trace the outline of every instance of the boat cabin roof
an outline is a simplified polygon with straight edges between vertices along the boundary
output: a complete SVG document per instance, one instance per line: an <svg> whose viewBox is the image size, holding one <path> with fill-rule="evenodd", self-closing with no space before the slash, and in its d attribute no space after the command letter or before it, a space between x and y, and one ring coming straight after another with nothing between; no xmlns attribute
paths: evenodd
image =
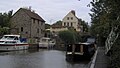
<svg viewBox="0 0 120 68"><path fill-rule="evenodd" d="M87 38L87 41L85 42L90 43L95 43L96 42L95 38Z"/></svg>
<svg viewBox="0 0 120 68"><path fill-rule="evenodd" d="M6 36L11 36L20 37L20 35L3 35Z"/></svg>
<svg viewBox="0 0 120 68"><path fill-rule="evenodd" d="M88 43L86 42L84 43L79 43L75 45L90 45L92 43Z"/></svg>
<svg viewBox="0 0 120 68"><path fill-rule="evenodd" d="M44 37L40 39L44 39L48 40L51 39L47 37Z"/></svg>

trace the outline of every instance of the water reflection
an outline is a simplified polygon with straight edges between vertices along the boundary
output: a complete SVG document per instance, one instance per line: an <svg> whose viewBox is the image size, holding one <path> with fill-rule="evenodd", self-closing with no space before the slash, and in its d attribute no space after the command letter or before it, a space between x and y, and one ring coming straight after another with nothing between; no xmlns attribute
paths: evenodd
<svg viewBox="0 0 120 68"><path fill-rule="evenodd" d="M89 64L89 62L74 63L70 63L66 62L65 57L65 53L64 51L50 50L41 49L37 50L28 50L20 51L8 52L0 53L0 68L87 68Z"/></svg>

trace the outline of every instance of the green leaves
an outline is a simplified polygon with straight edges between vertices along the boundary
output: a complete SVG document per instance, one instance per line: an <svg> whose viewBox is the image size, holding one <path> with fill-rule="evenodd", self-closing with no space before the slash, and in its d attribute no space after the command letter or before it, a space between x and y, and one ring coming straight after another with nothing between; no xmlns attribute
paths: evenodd
<svg viewBox="0 0 120 68"><path fill-rule="evenodd" d="M7 13L0 13L0 35L6 34L9 33L10 24L10 20L12 16L13 10L12 10Z"/></svg>
<svg viewBox="0 0 120 68"><path fill-rule="evenodd" d="M65 44L74 44L75 43L77 39L77 35L76 32L68 30L64 31L59 32L59 36Z"/></svg>
<svg viewBox="0 0 120 68"><path fill-rule="evenodd" d="M91 10L92 13L90 15L92 20L91 33L96 36L99 35L99 40L105 40L101 38L103 38L103 37L107 38L111 30L111 28L117 27L119 28L116 32L116 33L120 33L120 29L119 31L120 27L120 0L101 0L97 1L92 1L91 4L93 7ZM118 68L120 67L120 45L119 47L120 43L120 39L117 39L111 50L112 52L111 57L111 61L110 59L111 63L111 67L112 66L111 68ZM102 43L101 41L100 43Z"/></svg>
<svg viewBox="0 0 120 68"><path fill-rule="evenodd" d="M91 2L91 3L93 7L91 10L91 12L94 12L90 14L92 20L91 33L95 36L97 36L98 33L100 37L103 37L103 35L106 39L108 35L110 30L110 23L111 23L109 18L109 14L108 11L109 13L108 8L106 5L106 0L98 0L100 1Z"/></svg>
<svg viewBox="0 0 120 68"><path fill-rule="evenodd" d="M3 27L10 27L10 19L12 16L13 10L12 10L7 13L0 13L0 26Z"/></svg>

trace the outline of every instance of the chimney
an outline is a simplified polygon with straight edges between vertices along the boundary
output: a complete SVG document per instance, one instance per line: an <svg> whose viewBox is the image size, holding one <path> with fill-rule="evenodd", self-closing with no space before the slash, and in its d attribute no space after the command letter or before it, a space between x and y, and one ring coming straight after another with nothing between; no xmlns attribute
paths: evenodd
<svg viewBox="0 0 120 68"><path fill-rule="evenodd" d="M33 13L35 13L35 10L32 10Z"/></svg>
<svg viewBox="0 0 120 68"><path fill-rule="evenodd" d="M31 7L30 5L28 9L31 11Z"/></svg>
<svg viewBox="0 0 120 68"><path fill-rule="evenodd" d="M71 10L71 14L72 12L75 16L75 10Z"/></svg>

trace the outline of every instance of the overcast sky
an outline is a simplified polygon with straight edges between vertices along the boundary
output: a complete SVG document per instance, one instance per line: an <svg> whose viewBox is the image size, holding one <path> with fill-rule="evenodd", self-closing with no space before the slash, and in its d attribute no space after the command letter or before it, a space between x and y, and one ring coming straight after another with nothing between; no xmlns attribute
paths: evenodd
<svg viewBox="0 0 120 68"><path fill-rule="evenodd" d="M90 17L88 13L90 13L90 9L92 8L86 6L90 3L91 0L79 0L81 1L75 0L1 0L0 3L0 12L7 12L11 10L13 10L15 13L19 8L23 7L27 7L31 6L34 11L35 9L35 12L39 14L46 22L47 23L51 24L59 20L62 20L65 15L68 15L66 14L72 10L75 10L76 14L77 17L82 19L86 21L86 22L90 22Z"/></svg>

